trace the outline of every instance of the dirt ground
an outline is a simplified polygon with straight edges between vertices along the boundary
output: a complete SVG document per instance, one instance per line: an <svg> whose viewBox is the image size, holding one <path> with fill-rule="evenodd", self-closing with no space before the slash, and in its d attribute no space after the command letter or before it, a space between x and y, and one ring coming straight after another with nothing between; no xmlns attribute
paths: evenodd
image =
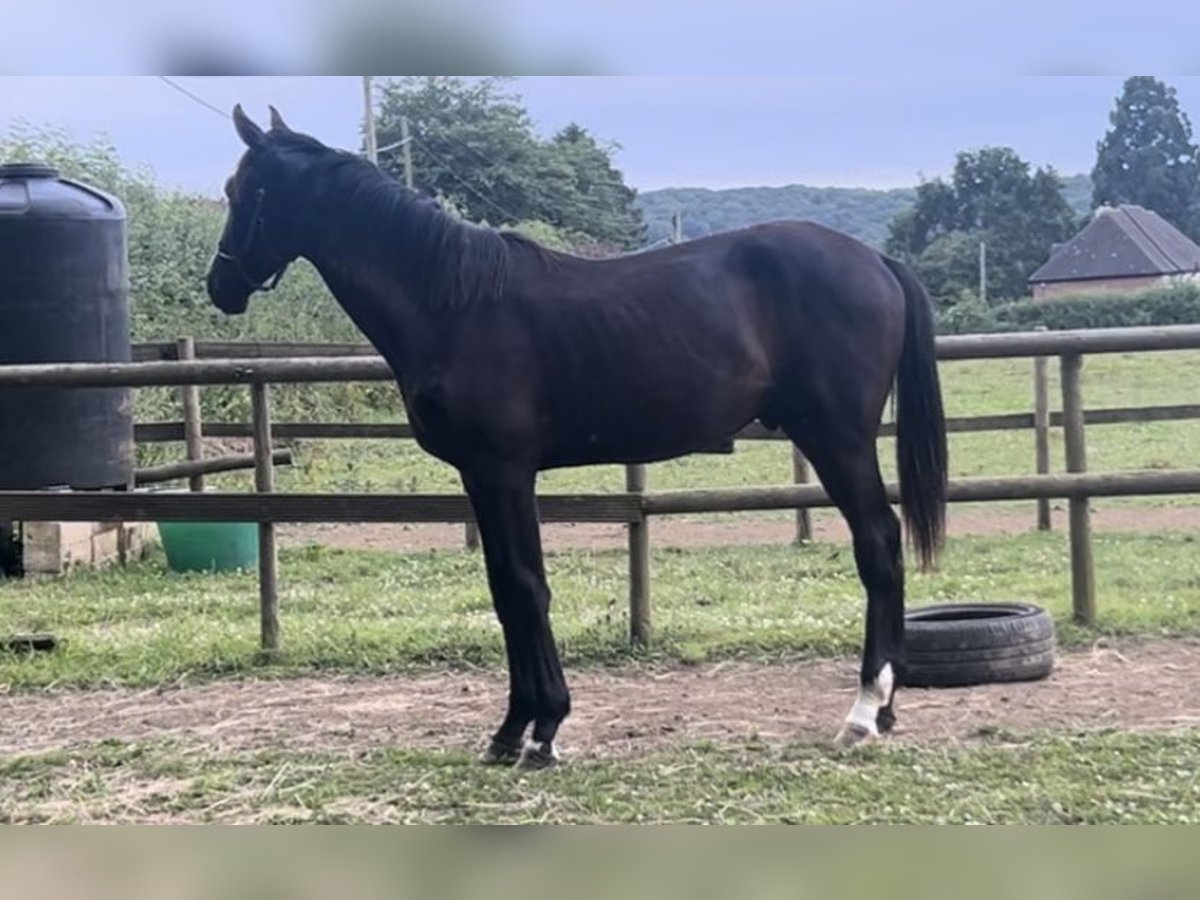
<svg viewBox="0 0 1200 900"><path fill-rule="evenodd" d="M117 689L0 694L0 755L43 753L116 737L128 741L173 739L219 754L271 750L349 752L385 747L475 751L498 722L507 693L504 673L490 670L445 672L389 677L335 677L217 683L137 691ZM705 665L596 669L568 673L575 709L560 734L560 750L571 759L637 754L688 741L829 741L854 698L857 660L845 659L770 665L734 662ZM1070 730L1112 727L1137 731L1200 726L1200 639L1100 642L1087 651L1060 654L1053 676L1041 682L936 690L904 690L898 701L899 722L892 739L901 743L962 744L999 731ZM283 542L399 552L463 546L462 525L351 525L281 527ZM707 522L664 519L653 522L653 545L680 547L788 543L795 527L786 519ZM1200 506L1098 509L1092 516L1096 530L1188 530L1200 527ZM547 549L615 549L626 545L622 525L546 525L543 532ZM1031 529L1033 505L1026 515L950 512L951 534L1012 534ZM846 540L845 526L834 512L814 514L814 530L819 540ZM1065 510L1055 504L1056 531L1065 525Z"/></svg>
<svg viewBox="0 0 1200 900"><path fill-rule="evenodd" d="M465 526L457 524L341 524L281 525L279 529L282 546L317 544L342 549L360 549L401 552L463 547ZM795 536L795 525L788 519L727 519L720 521L700 521L662 517L650 523L653 547L691 548L736 545L788 544ZM1200 529L1200 506L1176 506L1168 507L1121 507L1093 509L1093 528L1098 531L1175 531ZM547 551L620 549L627 546L626 529L620 524L553 524L543 525L543 541ZM1033 529L1034 507L1032 503L1024 514L948 510L948 531L953 536L1014 535ZM847 541L850 534L837 512L821 510L812 515L814 539L826 541ZM1058 532L1066 531L1066 504L1052 505L1053 528Z"/></svg>
<svg viewBox="0 0 1200 900"><path fill-rule="evenodd" d="M0 755L47 752L118 737L126 741L173 739L219 754L270 750L343 752L387 747L475 751L499 719L507 687L501 671L478 671L375 678L356 677L215 683L144 691L117 690L57 691L0 695ZM769 743L830 740L852 701L856 683L854 659L773 665L738 663L568 672L575 708L559 736L563 754L578 759L643 753L688 740L739 741L753 737ZM1192 690L1200 677L1200 640L1101 643L1086 651L1062 654L1052 677L1039 682L954 689L903 691L898 700L899 721L894 741L944 745L970 742L997 731L1071 730L1119 727L1123 730L1161 730L1200 725L1200 694Z"/></svg>

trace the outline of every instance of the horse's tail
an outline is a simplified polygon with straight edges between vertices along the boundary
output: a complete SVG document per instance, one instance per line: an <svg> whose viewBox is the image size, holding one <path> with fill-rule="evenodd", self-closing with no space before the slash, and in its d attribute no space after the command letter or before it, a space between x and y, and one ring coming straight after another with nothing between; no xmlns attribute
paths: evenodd
<svg viewBox="0 0 1200 900"><path fill-rule="evenodd" d="M944 539L947 474L947 440L934 341L934 319L928 294L909 267L900 261L884 257L885 262L901 284L905 298L905 333L897 374L896 397L896 434L901 506L909 541L917 552L922 571L933 567Z"/></svg>

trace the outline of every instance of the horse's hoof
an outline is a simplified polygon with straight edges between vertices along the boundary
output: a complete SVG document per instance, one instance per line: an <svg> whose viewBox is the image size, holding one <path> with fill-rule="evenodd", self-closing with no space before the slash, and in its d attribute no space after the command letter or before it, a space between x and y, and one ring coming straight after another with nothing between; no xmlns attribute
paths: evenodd
<svg viewBox="0 0 1200 900"><path fill-rule="evenodd" d="M836 736L835 743L838 747L846 749L864 745L872 742L878 739L879 735L878 731L857 722L846 722Z"/></svg>
<svg viewBox="0 0 1200 900"><path fill-rule="evenodd" d="M520 742L509 742L493 738L484 752L477 758L482 765L501 766L510 766L519 762L522 755L522 746Z"/></svg>
<svg viewBox="0 0 1200 900"><path fill-rule="evenodd" d="M540 742L530 740L521 752L516 763L516 768L525 771L537 771L547 769L557 765L559 758L557 750L552 741Z"/></svg>

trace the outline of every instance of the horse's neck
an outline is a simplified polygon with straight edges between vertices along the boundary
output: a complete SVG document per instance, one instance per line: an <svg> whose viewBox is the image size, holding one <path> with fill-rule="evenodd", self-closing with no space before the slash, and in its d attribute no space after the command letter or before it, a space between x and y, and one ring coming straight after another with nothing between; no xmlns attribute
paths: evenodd
<svg viewBox="0 0 1200 900"><path fill-rule="evenodd" d="M410 357L406 346L419 326L415 310L401 292L389 293L373 282L381 280L372 278L361 268L346 265L339 261L333 263L317 258L311 260L318 270L331 293L358 329L377 350L388 359L393 368L400 366Z"/></svg>
<svg viewBox="0 0 1200 900"><path fill-rule="evenodd" d="M436 364L438 336L444 334L456 311L431 304L416 273L421 261L403 256L418 251L401 247L401 235L424 223L420 220L396 221L345 228L344 222L360 220L364 211L353 207L353 192L332 185L309 205L317 233L311 236L309 260L315 265L335 298L362 332L400 374L401 370L419 377L416 369ZM414 208L406 214L420 216L426 214ZM395 241L388 241L387 232L395 233Z"/></svg>
<svg viewBox="0 0 1200 900"><path fill-rule="evenodd" d="M411 285L406 284L394 264L375 258L379 253L357 242L318 239L308 257L339 304L366 338L388 361L399 377L417 361L417 355L410 349L429 329L423 308Z"/></svg>

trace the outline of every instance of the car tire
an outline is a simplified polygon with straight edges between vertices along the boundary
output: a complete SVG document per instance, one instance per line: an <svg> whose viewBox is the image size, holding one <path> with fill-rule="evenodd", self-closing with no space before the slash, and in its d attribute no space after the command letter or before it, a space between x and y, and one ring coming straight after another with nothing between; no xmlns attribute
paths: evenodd
<svg viewBox="0 0 1200 900"><path fill-rule="evenodd" d="M1053 619L1044 609L1029 603L964 603L960 604L937 604L910 610L905 617L905 661L900 683L909 687L952 687L982 684L1038 680L1050 675L1054 668L1056 640Z"/></svg>

